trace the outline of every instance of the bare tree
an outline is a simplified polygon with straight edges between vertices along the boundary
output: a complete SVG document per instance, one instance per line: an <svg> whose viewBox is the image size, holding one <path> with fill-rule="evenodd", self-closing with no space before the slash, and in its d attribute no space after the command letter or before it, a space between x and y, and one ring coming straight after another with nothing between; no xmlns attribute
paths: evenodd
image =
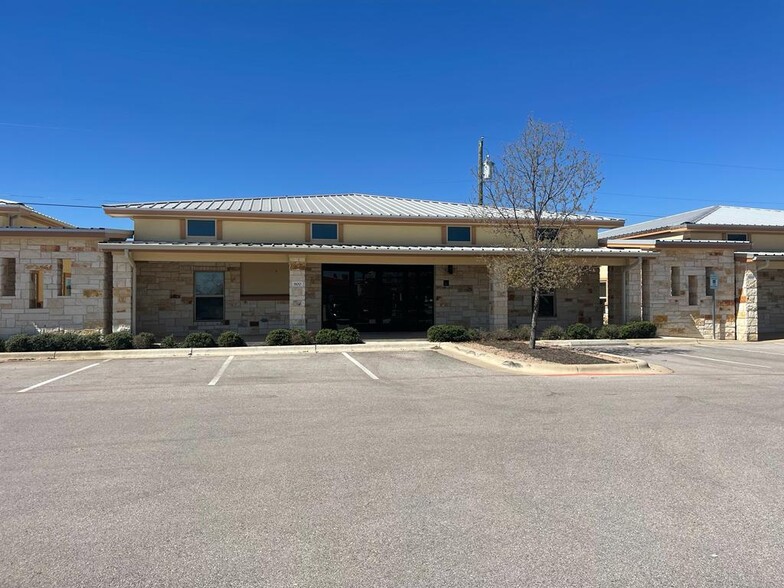
<svg viewBox="0 0 784 588"><path fill-rule="evenodd" d="M484 205L478 208L481 221L493 227L500 239L508 248L500 255L488 259L489 264L506 275L510 286L530 288L532 292L531 332L529 346L535 349L537 337L537 323L542 295L560 288L575 288L587 269L574 254L583 238L580 223L593 209L595 194L602 182L598 159L573 141L567 129L560 123L545 123L529 117L526 127L519 138L505 147L502 157L496 165L493 180L485 185Z"/></svg>

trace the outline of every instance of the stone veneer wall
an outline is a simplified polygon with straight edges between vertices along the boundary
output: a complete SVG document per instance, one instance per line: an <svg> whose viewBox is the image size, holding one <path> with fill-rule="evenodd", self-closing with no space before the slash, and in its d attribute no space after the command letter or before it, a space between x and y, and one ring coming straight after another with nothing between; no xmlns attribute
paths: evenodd
<svg viewBox="0 0 784 588"><path fill-rule="evenodd" d="M758 341L758 296L756 263L743 260L736 260L735 268L736 314L736 336L738 340L747 341Z"/></svg>
<svg viewBox="0 0 784 588"><path fill-rule="evenodd" d="M212 332L235 330L241 334L264 336L271 330L279 328L289 328L289 301L287 297L277 300L242 300L240 265L236 263L137 262L137 313L136 332L148 331L160 336L171 334L182 336L193 331L204 330ZM225 271L224 321L193 321L193 273L200 270ZM308 264L306 268L306 307L307 329L316 330L321 326L321 264Z"/></svg>
<svg viewBox="0 0 784 588"><path fill-rule="evenodd" d="M306 271L306 316L307 330L312 331L316 331L321 328L322 320L322 269L321 264L307 264Z"/></svg>
<svg viewBox="0 0 784 588"><path fill-rule="evenodd" d="M758 270L757 279L758 299L757 303L758 335L784 332L784 270L777 269Z"/></svg>
<svg viewBox="0 0 784 588"><path fill-rule="evenodd" d="M434 319L436 324L456 324L472 328L487 329L489 325L489 279L488 268L483 265L452 265L453 273L448 273L448 266L436 265L434 269L435 282L434 293Z"/></svg>
<svg viewBox="0 0 784 588"><path fill-rule="evenodd" d="M15 296L0 297L0 336L5 337L19 333L35 333L37 328L60 328L68 330L93 329L103 329L105 322L105 286L104 282L105 262L104 254L97 247L98 239L61 238L56 241L51 238L37 238L5 237L0 240L0 258L15 258ZM70 296L59 296L60 280L57 259L71 259L72 289ZM44 295L43 308L30 308L31 288L31 272L42 270Z"/></svg>
<svg viewBox="0 0 784 588"><path fill-rule="evenodd" d="M712 296L706 294L706 267L712 267L719 277L719 285L716 298L717 339L734 339L736 331L735 312L735 276L734 255L731 249L712 250L691 248L677 249L663 249L657 258L650 260L650 297L646 300L651 319L657 326L659 335L712 338ZM697 304L689 306L688 279L689 275L697 277ZM680 268L679 295L672 296L671 269L674 265Z"/></svg>
<svg viewBox="0 0 784 588"><path fill-rule="evenodd" d="M539 332L551 325L559 325L565 327L571 324L579 322L593 326L601 326L602 322L603 310L600 299L601 289L599 278L599 267L590 268L577 288L570 290L557 290L555 294L556 317L538 317L537 328ZM509 300L509 327L514 328L524 325L530 325L531 315L532 295L530 289L510 289Z"/></svg>

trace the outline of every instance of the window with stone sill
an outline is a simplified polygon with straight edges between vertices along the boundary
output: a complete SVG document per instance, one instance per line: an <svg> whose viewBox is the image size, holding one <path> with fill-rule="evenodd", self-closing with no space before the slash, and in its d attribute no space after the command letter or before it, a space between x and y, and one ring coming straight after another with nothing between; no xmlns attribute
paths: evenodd
<svg viewBox="0 0 784 588"><path fill-rule="evenodd" d="M224 292L225 274L221 271L194 271L194 317L195 321L222 321L224 318Z"/></svg>
<svg viewBox="0 0 784 588"><path fill-rule="evenodd" d="M2 258L0 261L0 296L8 296L13 297L16 293L16 258Z"/></svg>

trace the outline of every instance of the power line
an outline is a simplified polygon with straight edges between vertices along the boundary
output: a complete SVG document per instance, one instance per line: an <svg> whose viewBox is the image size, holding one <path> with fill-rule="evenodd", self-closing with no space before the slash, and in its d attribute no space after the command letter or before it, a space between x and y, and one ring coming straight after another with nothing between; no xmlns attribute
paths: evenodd
<svg viewBox="0 0 784 588"><path fill-rule="evenodd" d="M708 166L712 167L733 168L761 171L769 171L784 172L784 168L768 167L721 163L692 161L653 157L601 152L597 154L606 156L655 161L682 164Z"/></svg>

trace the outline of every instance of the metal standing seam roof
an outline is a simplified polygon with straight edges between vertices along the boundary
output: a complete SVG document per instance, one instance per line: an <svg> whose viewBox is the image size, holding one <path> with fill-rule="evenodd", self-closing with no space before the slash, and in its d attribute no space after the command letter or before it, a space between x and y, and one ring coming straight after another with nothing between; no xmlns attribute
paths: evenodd
<svg viewBox="0 0 784 588"><path fill-rule="evenodd" d="M391 218L450 218L473 219L487 213L487 209L483 209L475 205L441 201L423 200L355 193L241 198L146 202L104 205L105 212L161 211L235 213L260 214L346 216ZM616 218L586 215L583 220L618 223L623 221Z"/></svg>
<svg viewBox="0 0 784 588"><path fill-rule="evenodd" d="M19 208L60 225L64 228L76 228L76 226L59 219L43 213L30 207L23 203L4 199L0 199L0 207L8 207Z"/></svg>
<svg viewBox="0 0 784 588"><path fill-rule="evenodd" d="M628 236L660 230L680 228L686 225L707 226L723 225L728 227L743 226L774 228L778 227L784 229L784 210L718 205L703 208L663 217L652 220L603 231L599 232L599 238L604 239Z"/></svg>

